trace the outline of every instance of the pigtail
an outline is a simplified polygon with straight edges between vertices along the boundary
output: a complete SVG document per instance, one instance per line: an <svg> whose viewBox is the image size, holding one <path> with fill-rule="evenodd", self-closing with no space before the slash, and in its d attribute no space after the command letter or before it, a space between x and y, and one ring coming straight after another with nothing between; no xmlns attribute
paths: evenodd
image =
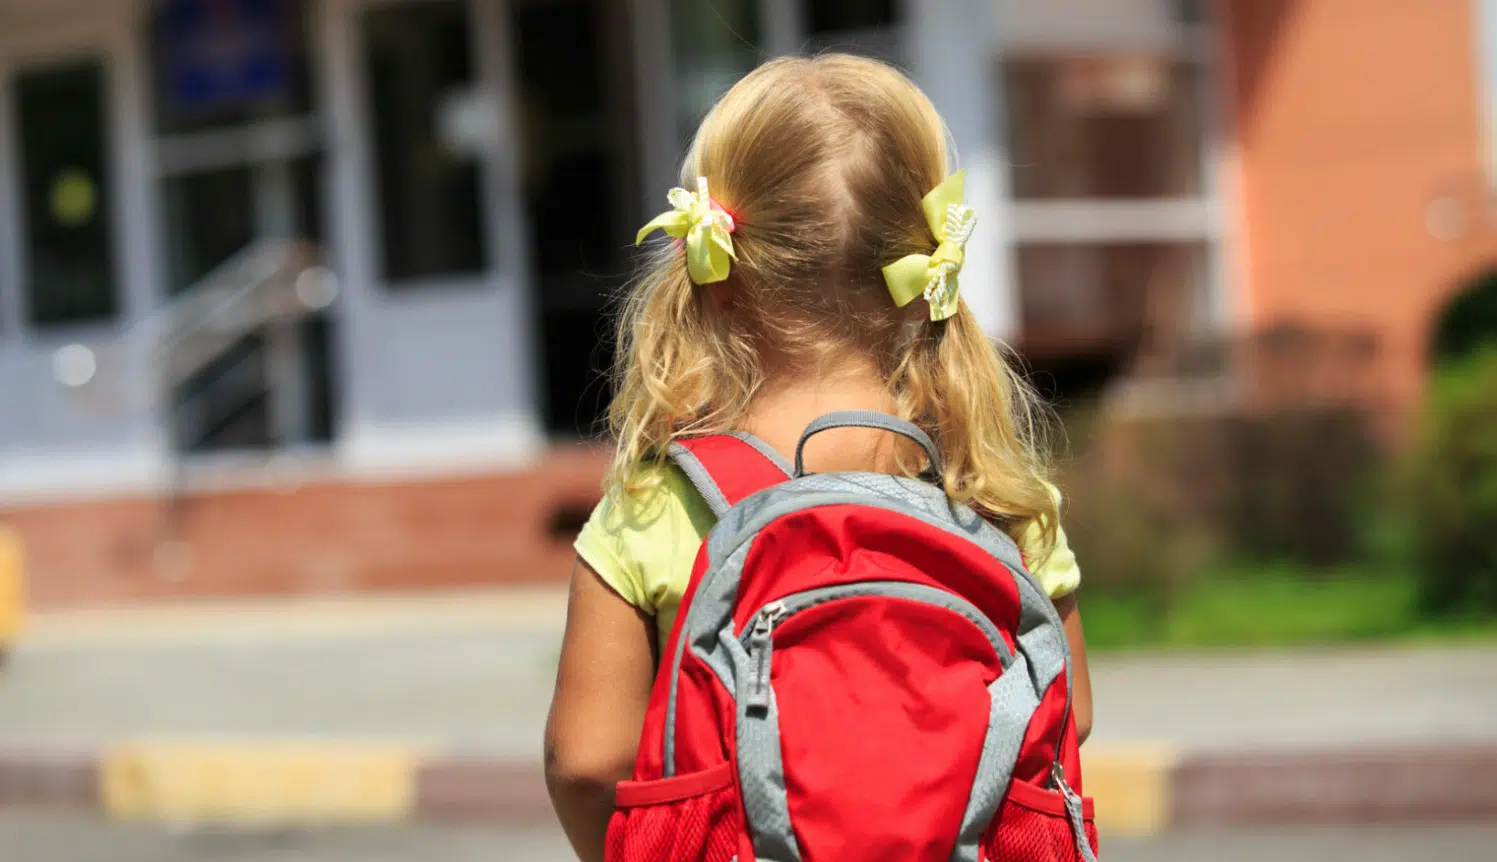
<svg viewBox="0 0 1497 862"><path fill-rule="evenodd" d="M605 481L610 491L634 492L657 483L669 443L678 437L718 432L730 428L732 421L744 411L758 383L756 354L748 340L727 320L707 312L705 290L732 289L732 280L708 287L692 283L683 256L667 248L636 280L618 316L616 361L613 375L616 389L609 411L609 428L617 443L617 451Z"/></svg>
<svg viewBox="0 0 1497 862"><path fill-rule="evenodd" d="M1016 538L1036 522L1041 526L1047 543L1054 543L1058 514L1056 501L1048 485L1047 440L1051 420L1049 410L1027 381L1018 375L981 328L966 306L942 322L920 321L919 332L908 346L891 381L896 402L910 420L922 425L938 440L946 464L942 480L948 495L989 515Z"/></svg>

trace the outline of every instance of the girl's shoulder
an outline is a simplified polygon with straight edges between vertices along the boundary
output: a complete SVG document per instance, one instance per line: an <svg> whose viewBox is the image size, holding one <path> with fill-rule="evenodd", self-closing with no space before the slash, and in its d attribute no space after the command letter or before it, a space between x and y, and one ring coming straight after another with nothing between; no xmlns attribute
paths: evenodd
<svg viewBox="0 0 1497 862"><path fill-rule="evenodd" d="M672 465L663 469L657 480L634 490L610 489L597 504L574 544L577 554L626 600L651 614L674 581L681 579L684 559L684 576L689 579L691 561L714 520L711 511L679 469Z"/></svg>
<svg viewBox="0 0 1497 862"><path fill-rule="evenodd" d="M1044 590L1053 600L1072 593L1079 587L1081 574L1075 555L1070 547L1063 525L1057 522L1052 540L1047 534L1044 523L1031 522L1018 542L1025 564ZM1053 484L1046 482L1046 486L1054 498L1058 508L1062 501L1061 491Z"/></svg>

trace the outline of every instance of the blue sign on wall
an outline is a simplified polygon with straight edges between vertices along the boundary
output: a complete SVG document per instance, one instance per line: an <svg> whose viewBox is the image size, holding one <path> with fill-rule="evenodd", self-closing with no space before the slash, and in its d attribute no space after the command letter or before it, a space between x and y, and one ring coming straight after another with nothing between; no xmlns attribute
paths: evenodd
<svg viewBox="0 0 1497 862"><path fill-rule="evenodd" d="M168 91L174 107L184 112L203 113L278 97L288 89L287 25L282 0L167 0L162 13L161 49L168 80Z"/></svg>

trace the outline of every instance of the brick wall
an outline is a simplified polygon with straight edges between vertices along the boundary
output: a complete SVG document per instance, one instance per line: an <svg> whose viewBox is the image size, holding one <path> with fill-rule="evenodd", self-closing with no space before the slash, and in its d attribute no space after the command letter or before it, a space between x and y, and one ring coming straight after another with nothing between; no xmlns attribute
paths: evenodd
<svg viewBox="0 0 1497 862"><path fill-rule="evenodd" d="M323 481L288 488L197 492L182 498L174 516L161 497L128 498L0 509L0 523L18 529L26 549L29 592L35 606L51 607L169 597L331 593L363 590L462 587L565 579L571 569L571 537L598 497L606 452L570 448L557 450L540 466L522 471L479 473L453 478L375 482Z"/></svg>
<svg viewBox="0 0 1497 862"><path fill-rule="evenodd" d="M1232 229L1240 235L1237 271L1244 328L1262 329L1290 323L1316 329L1369 331L1379 344L1380 375L1395 406L1408 406L1421 390L1431 321L1450 296L1484 265L1497 261L1497 231L1475 205L1459 237L1435 237L1428 221L1431 203L1449 194L1484 201L1480 93L1477 73L1475 4L1466 0L1232 0L1224 4L1229 98L1237 157L1234 167L1238 210Z"/></svg>

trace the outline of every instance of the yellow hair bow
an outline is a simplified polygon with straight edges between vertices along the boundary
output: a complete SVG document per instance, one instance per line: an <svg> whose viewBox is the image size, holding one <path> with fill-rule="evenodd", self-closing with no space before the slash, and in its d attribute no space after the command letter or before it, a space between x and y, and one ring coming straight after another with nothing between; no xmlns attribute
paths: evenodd
<svg viewBox="0 0 1497 862"><path fill-rule="evenodd" d="M673 238L685 240L689 278L698 285L724 281L729 275L730 259L736 260L731 237L736 225L732 217L709 196L707 178L699 176L695 193L679 187L670 190L667 197L673 209L654 218L637 233L636 246L655 230L660 229Z"/></svg>
<svg viewBox="0 0 1497 862"><path fill-rule="evenodd" d="M930 320L937 321L952 317L959 308L959 286L958 275L963 265L965 248L977 221L975 212L964 204L964 171L957 171L923 198L922 205L929 225L940 244L932 255L916 254L908 255L883 268L886 284L897 306L903 307L918 296L923 296L930 305Z"/></svg>

